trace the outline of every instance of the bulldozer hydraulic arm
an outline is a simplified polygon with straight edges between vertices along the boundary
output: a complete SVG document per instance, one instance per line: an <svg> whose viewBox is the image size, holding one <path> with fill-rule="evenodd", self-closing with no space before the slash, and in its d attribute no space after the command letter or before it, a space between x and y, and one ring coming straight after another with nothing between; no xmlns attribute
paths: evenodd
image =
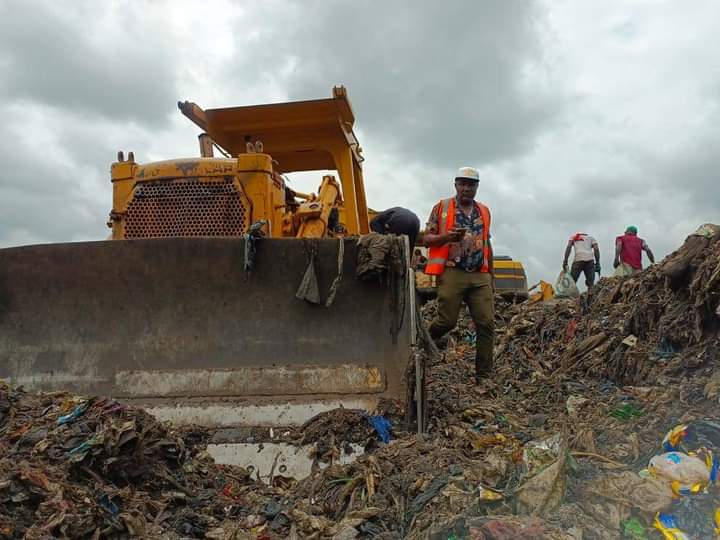
<svg viewBox="0 0 720 540"><path fill-rule="evenodd" d="M327 236L328 221L331 212L339 200L340 194L340 189L339 185L333 176L328 175L324 176L316 199L307 200L300 205L297 214L300 221L297 237L302 238L319 238Z"/></svg>

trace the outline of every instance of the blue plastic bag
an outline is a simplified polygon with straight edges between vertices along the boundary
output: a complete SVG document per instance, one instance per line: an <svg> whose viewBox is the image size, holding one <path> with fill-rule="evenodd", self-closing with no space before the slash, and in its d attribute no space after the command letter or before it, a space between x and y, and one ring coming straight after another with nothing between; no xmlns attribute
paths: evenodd
<svg viewBox="0 0 720 540"><path fill-rule="evenodd" d="M375 430L380 438L384 443L388 443L392 438L390 431L392 429L392 425L389 420L382 416L377 416L366 414L365 416L368 422Z"/></svg>

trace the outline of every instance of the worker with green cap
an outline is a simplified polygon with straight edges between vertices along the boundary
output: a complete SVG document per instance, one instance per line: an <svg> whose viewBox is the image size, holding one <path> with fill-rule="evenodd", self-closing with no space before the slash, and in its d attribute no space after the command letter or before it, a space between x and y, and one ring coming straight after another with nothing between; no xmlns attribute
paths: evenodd
<svg viewBox="0 0 720 540"><path fill-rule="evenodd" d="M636 274L642 271L642 251L645 251L651 263L655 262L654 256L652 252L645 241L637 236L638 229L635 225L631 225L626 228L625 234L617 237L615 244L615 255L614 266L616 275L624 276Z"/></svg>

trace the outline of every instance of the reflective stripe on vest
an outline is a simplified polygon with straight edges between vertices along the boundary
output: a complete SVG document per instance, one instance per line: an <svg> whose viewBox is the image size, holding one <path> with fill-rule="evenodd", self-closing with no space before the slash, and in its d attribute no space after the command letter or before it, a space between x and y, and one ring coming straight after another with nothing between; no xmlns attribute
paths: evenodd
<svg viewBox="0 0 720 540"><path fill-rule="evenodd" d="M425 269L425 273L429 275L439 275L443 273L449 256L449 243L442 246L429 248L428 262ZM483 248L483 263L479 270L481 272L490 272L489 264L490 254L489 240L490 222L490 213L488 208L480 203L474 202L483 222L483 230L482 234ZM439 234L444 234L455 225L455 198L450 198L440 201L438 208L438 224Z"/></svg>
<svg viewBox="0 0 720 540"><path fill-rule="evenodd" d="M440 214L438 222L439 222L439 234L445 234L448 229L448 211L451 206L453 207L453 213L452 220L454 223L454 209L453 198L449 198L441 201L440 203L439 212Z"/></svg>

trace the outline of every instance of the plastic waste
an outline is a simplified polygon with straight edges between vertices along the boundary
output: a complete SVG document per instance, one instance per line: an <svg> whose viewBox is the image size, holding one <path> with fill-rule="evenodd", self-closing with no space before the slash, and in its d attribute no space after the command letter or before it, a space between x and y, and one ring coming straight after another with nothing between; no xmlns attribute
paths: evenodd
<svg viewBox="0 0 720 540"><path fill-rule="evenodd" d="M618 277L626 277L634 275L636 272L634 268L626 263L621 263L615 268L613 276Z"/></svg>
<svg viewBox="0 0 720 540"><path fill-rule="evenodd" d="M644 516L651 516L659 512L668 512L673 507L674 495L669 485L665 482L657 478L649 477L644 478L631 471L625 471L618 473L611 473L595 479L582 489L587 493L595 495L607 504L623 510L618 515L618 519L625 510L639 512Z"/></svg>
<svg viewBox="0 0 720 540"><path fill-rule="evenodd" d="M696 456L692 456L681 452L668 452L651 458L648 469L654 476L669 481L674 492L679 495L685 495L700 492L710 481L711 469L706 462Z"/></svg>
<svg viewBox="0 0 720 540"><path fill-rule="evenodd" d="M706 238L712 238L716 233L716 228L711 223L707 223L700 226L697 230L692 233L692 236L702 236Z"/></svg>
<svg viewBox="0 0 720 540"><path fill-rule="evenodd" d="M523 475L532 475L538 472L551 463L557 460L560 454L561 442L561 435L558 433L551 437L541 440L530 441L523 447L522 468Z"/></svg>
<svg viewBox="0 0 720 540"><path fill-rule="evenodd" d="M571 319L568 323L566 330L565 342L567 343L571 341L575 336L577 328L577 319Z"/></svg>
<svg viewBox="0 0 720 540"><path fill-rule="evenodd" d="M318 280L315 265L315 252L312 253L301 282L296 292L296 298L306 301L313 304L321 304Z"/></svg>
<svg viewBox="0 0 720 540"><path fill-rule="evenodd" d="M622 344L623 344L631 348L636 346L638 341L638 339L635 335L629 334L626 338L622 340Z"/></svg>
<svg viewBox="0 0 720 540"><path fill-rule="evenodd" d="M658 513L655 518L654 527L661 532L665 540L691 540L688 535L678 528L675 517L673 515L669 514Z"/></svg>
<svg viewBox="0 0 720 540"><path fill-rule="evenodd" d="M542 470L525 481L515 493L516 513L542 516L554 512L560 507L565 496L567 481L566 467L567 461L564 456L564 450L561 456Z"/></svg>
<svg viewBox="0 0 720 540"><path fill-rule="evenodd" d="M579 291L570 273L565 271L561 271L555 283L555 298L574 298L579 297Z"/></svg>
<svg viewBox="0 0 720 540"><path fill-rule="evenodd" d="M92 402L90 401L86 401L77 406L72 412L66 415L60 416L57 421L57 425L62 425L70 423L81 416L85 412Z"/></svg>
<svg viewBox="0 0 720 540"><path fill-rule="evenodd" d="M119 514L120 510L118 506L114 503L108 494L102 494L97 500L98 504L103 508L113 515Z"/></svg>
<svg viewBox="0 0 720 540"><path fill-rule="evenodd" d="M559 432L552 437L542 440L528 442L523 449L523 458L520 468L521 476L526 477L523 483L515 493L516 511L521 514L538 515L545 515L556 510L560 505L565 495L566 487L566 478L567 452Z"/></svg>
<svg viewBox="0 0 720 540"><path fill-rule="evenodd" d="M87 454L91 449L92 447L102 443L103 439L97 435L93 436L67 452L67 456L70 462L77 463L83 461Z"/></svg>
<svg viewBox="0 0 720 540"><path fill-rule="evenodd" d="M504 496L499 492L493 489L481 485L478 487L479 495L479 499L482 501L492 502L495 501L503 500Z"/></svg>
<svg viewBox="0 0 720 540"><path fill-rule="evenodd" d="M638 518L633 517L623 522L623 531L624 537L634 540L648 540L646 533L646 529L643 525Z"/></svg>
<svg viewBox="0 0 720 540"><path fill-rule="evenodd" d="M709 483L716 484L720 475L720 460L717 455L720 444L720 424L711 420L699 420L686 424L681 424L671 429L664 437L662 443L662 448L668 452L675 451L682 451L703 461L709 472ZM714 453L710 448L716 449Z"/></svg>
<svg viewBox="0 0 720 540"><path fill-rule="evenodd" d="M589 399L578 395L570 395L566 401L566 408L570 416L574 416L585 404L589 402Z"/></svg>
<svg viewBox="0 0 720 540"><path fill-rule="evenodd" d="M630 403L626 403L607 414L614 418L625 421L638 417L642 417L646 414L644 410Z"/></svg>
<svg viewBox="0 0 720 540"><path fill-rule="evenodd" d="M662 448L666 451L675 451L675 450L688 452L702 448L711 448L720 449L720 423L710 420L699 420L686 424L680 424L669 431L665 436L662 443Z"/></svg>
<svg viewBox="0 0 720 540"><path fill-rule="evenodd" d="M665 359L670 358L675 355L677 351L675 349L666 339L667 338L663 337L654 354L659 358Z"/></svg>
<svg viewBox="0 0 720 540"><path fill-rule="evenodd" d="M668 452L680 450L680 443L687 435L687 425L681 424L671 429L665 436L662 442L662 448Z"/></svg>
<svg viewBox="0 0 720 540"><path fill-rule="evenodd" d="M391 432L392 424L389 420L382 416L379 416L366 414L365 417L370 425L374 428L380 438L384 443L388 443L392 438Z"/></svg>

